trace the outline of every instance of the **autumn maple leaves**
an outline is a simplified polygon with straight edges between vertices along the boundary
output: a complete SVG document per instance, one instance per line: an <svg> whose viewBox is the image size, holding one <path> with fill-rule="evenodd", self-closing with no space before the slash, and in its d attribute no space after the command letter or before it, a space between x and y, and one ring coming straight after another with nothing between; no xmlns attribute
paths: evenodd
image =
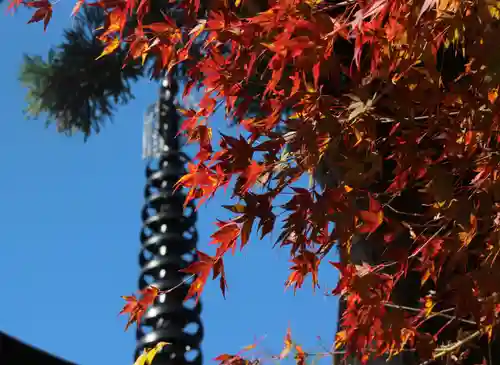
<svg viewBox="0 0 500 365"><path fill-rule="evenodd" d="M236 252L237 240L241 240L241 248L247 243L248 237L241 236L241 227L235 222L218 222L219 229L212 236L212 242L219 245L215 256L210 256L202 252L197 252L198 259L187 268L180 271L191 275L194 279L186 296L186 300L193 298L198 300L208 279L213 271L213 279L219 278L221 292L225 295L227 287L223 261L223 255L228 251ZM292 286L296 289L301 287L306 276L311 273L313 285L317 285L317 274L319 266L319 261L316 255L307 251L295 257L292 261L291 273L286 282L286 286ZM120 314L129 314L126 330L133 322L140 322L142 316L147 309L161 292L157 287L149 287L139 292L139 299L135 295L122 297L127 302ZM359 212L360 223L358 229L360 233L374 233L383 222L384 216L380 203L370 196L369 201L369 210ZM236 206L227 206L231 210L236 211L244 208Z"/></svg>
<svg viewBox="0 0 500 365"><path fill-rule="evenodd" d="M213 238L214 256L198 252L198 260L183 271L194 278L187 298L198 298L211 274L218 279L223 294L227 288L224 261L226 255L248 244L252 231L262 239L276 229L278 217L283 222L276 243L289 250L292 267L286 285L299 289L309 276L316 286L319 266L334 245L343 253L349 252L355 235L385 235L375 242L391 260L391 271L375 265L344 262L334 265L342 275L334 293L346 296L347 310L342 319L343 335L339 337L350 353L360 354L363 361L373 354L394 356L415 342L425 349L422 356L441 357L450 342L460 344L468 329L457 326L456 336L439 342L440 328L425 334L420 324L431 316L419 301L414 309L388 309L396 282L412 271L418 276L417 282L431 287L434 298L458 324L468 320L472 311L481 334L500 324L500 293L499 252L500 223L498 137L500 108L497 45L499 28L483 26L500 20L500 2L476 1L386 0L341 2L340 11L331 12L311 0L271 0L268 10L250 15L232 2L210 2L208 12L201 11L199 0L178 0L185 21L180 26L170 19L148 25L140 23L149 1L101 0L94 3L106 10L105 53L122 45L132 59L153 59L157 70L166 70L181 62L186 68L186 96L194 86L201 85L206 91L197 106L184 112L183 134L199 147L186 175L177 184L189 190L187 203L195 198L201 205L221 189L232 190L231 218L218 223ZM298 186L301 178L315 175L323 157L332 150L331 166L340 165L346 170L339 187ZM450 88L444 88L440 55L451 45L459 46L469 60L458 79L467 79L466 86L452 79ZM227 118L239 123L241 136L222 136L219 145L213 142L209 119L224 104ZM123 312L130 315L129 324L140 319L146 308L160 292L150 287L138 297L129 296ZM392 204L407 191L419 191L419 213L411 207L393 215ZM127 37L122 37L123 25L131 8L138 7L138 24ZM48 22L51 13L43 2L33 2L34 20ZM394 166L387 171L391 181L378 181L385 172L377 161L386 160ZM398 234L408 237L408 248L396 244ZM368 198L368 207L360 211L355 202ZM203 58L190 57L198 45L203 51ZM386 188L365 191L377 184ZM324 86L336 82L333 92ZM346 52L336 45L347 42ZM428 292L417 294L427 300Z"/></svg>

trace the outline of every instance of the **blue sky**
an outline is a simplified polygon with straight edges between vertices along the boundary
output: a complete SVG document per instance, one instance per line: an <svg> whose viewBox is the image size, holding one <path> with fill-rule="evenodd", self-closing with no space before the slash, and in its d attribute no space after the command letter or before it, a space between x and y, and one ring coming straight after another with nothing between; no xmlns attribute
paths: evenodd
<svg viewBox="0 0 500 365"><path fill-rule="evenodd" d="M41 24L25 25L30 15L24 10L13 16L4 14L5 1L1 8L0 32L2 36L0 66L3 71L0 102L0 163L2 174L0 182L0 287L2 294L0 308L0 329L36 346L82 365L131 365L134 348L134 331L124 332L125 318L116 317L124 302L120 297L136 290L138 274L138 257L140 221L145 163L141 160L142 122L144 109L156 98L157 85L145 80L135 86L136 100L119 110L113 124L108 125L102 133L85 144L80 136L70 138L57 134L54 129L45 129L43 121L26 120L23 115L25 89L16 81L23 53L46 54L50 46L58 43L63 28L71 23L69 16L74 0L61 0L55 7L55 13L47 32L43 32ZM319 350L317 335L326 346L333 340L337 314L336 299L324 296L325 285L313 295L309 281L307 287L294 296L292 291L283 291L289 265L287 250L272 249L273 242L268 239L260 241L254 237L243 253L238 253L226 261L229 289L227 300L223 299L216 282L209 282L202 299L205 334L203 349L206 363L214 363L210 360L223 352L236 352L256 339L265 336L258 349L269 354L279 353L289 323L294 336L306 349ZM198 229L200 235L199 248L211 254L214 247L208 247L215 217L225 217L225 212L219 205L228 203L228 197L221 195L200 209ZM337 274L327 266L320 274L320 281L332 288ZM225 129L225 121L219 116L214 121L218 128Z"/></svg>

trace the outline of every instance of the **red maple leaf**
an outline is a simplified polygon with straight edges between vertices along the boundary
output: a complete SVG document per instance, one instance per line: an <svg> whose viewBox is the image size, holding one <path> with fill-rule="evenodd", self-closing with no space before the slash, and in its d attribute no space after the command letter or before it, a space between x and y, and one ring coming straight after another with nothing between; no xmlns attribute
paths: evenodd
<svg viewBox="0 0 500 365"><path fill-rule="evenodd" d="M303 284L305 278L308 274L312 274L313 290L318 284L318 276L317 278L319 264L319 260L315 254L306 250L291 261L295 264L291 268L292 272L289 276L286 282L287 287L294 285L294 292L297 288L301 288Z"/></svg>
<svg viewBox="0 0 500 365"><path fill-rule="evenodd" d="M24 2L25 6L35 8L37 9L28 22L28 24L38 22L44 20L44 30L45 32L52 15L52 4L47 0L39 0L37 1ZM11 5L13 4L15 3L11 3Z"/></svg>
<svg viewBox="0 0 500 365"><path fill-rule="evenodd" d="M348 264L347 265L343 263L328 261L333 266L338 270L340 275L336 288L332 290L332 295L339 295L344 294L348 287L352 279L355 274L355 269L354 265Z"/></svg>
<svg viewBox="0 0 500 365"><path fill-rule="evenodd" d="M10 11L15 12L20 5L24 3L24 1L22 0L10 0L9 7L8 5L7 11Z"/></svg>
<svg viewBox="0 0 500 365"><path fill-rule="evenodd" d="M221 291L223 296L225 297L226 289L228 288L226 280L223 261L222 257L218 258L220 259L217 259L213 266L213 280L220 276L220 278L219 282Z"/></svg>
<svg viewBox="0 0 500 365"><path fill-rule="evenodd" d="M125 332L129 327L129 326L135 322L139 324L142 317L145 312L149 306L153 303L160 292L158 288L153 286L151 286L138 292L141 296L139 300L135 295L127 296L121 296L127 302L119 314L123 314L128 313L129 317L125 328Z"/></svg>

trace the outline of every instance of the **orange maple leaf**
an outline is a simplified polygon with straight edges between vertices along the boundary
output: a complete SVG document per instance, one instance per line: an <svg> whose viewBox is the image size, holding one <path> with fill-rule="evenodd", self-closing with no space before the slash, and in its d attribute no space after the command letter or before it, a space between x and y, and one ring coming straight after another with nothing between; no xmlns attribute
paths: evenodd
<svg viewBox="0 0 500 365"><path fill-rule="evenodd" d="M118 32L122 32L126 22L127 18L126 14L124 13L123 9L117 7L107 14L104 26L98 28L95 30L105 30L97 38L104 41L111 37L111 35Z"/></svg>
<svg viewBox="0 0 500 365"><path fill-rule="evenodd" d="M379 203L374 199L370 195L369 207L369 211L360 211L359 213L361 220L362 218L363 223L361 227L359 227L359 232L364 233L371 233L375 232L382 223L384 219L384 214L382 209Z"/></svg>
<svg viewBox="0 0 500 365"><path fill-rule="evenodd" d="M203 290L209 275L216 261L215 258L208 255L200 251L197 250L198 260L192 263L185 269L180 270L181 272L188 273L196 275L196 279L194 281L191 285L187 294L184 300L188 300L194 297L197 303Z"/></svg>
<svg viewBox="0 0 500 365"><path fill-rule="evenodd" d="M234 255L236 248L236 242L241 233L241 230L237 223L231 222L225 222L216 222L219 228L211 237L212 239L211 244L218 244L220 245L217 250L217 256L219 257L225 254L228 250L232 248L232 252Z"/></svg>
<svg viewBox="0 0 500 365"><path fill-rule="evenodd" d="M295 346L296 353L295 355L296 365L305 365L306 361L307 355L299 344Z"/></svg>
<svg viewBox="0 0 500 365"><path fill-rule="evenodd" d="M126 304L120 312L119 315L129 313L129 318L125 327L125 331L127 331L130 325L135 322L140 323L140 319L144 312L140 304L135 295L121 297L126 300Z"/></svg>
<svg viewBox="0 0 500 365"><path fill-rule="evenodd" d="M214 361L218 361L222 363L225 363L230 361L234 359L238 359L241 358L237 355L225 354L221 354L213 359Z"/></svg>
<svg viewBox="0 0 500 365"><path fill-rule="evenodd" d="M208 168L202 164L196 164L188 163L188 173L182 176L175 185L175 189L178 189L182 186L190 189L185 200L185 207L192 200L198 197L200 198L198 203L198 207L211 196L212 196L219 185L219 182L216 175ZM201 189L202 195L201 197L197 196Z"/></svg>
<svg viewBox="0 0 500 365"><path fill-rule="evenodd" d="M139 291L141 297L139 300L135 295L127 296L122 296L123 299L126 300L126 304L120 312L119 314L129 313L129 317L125 329L126 332L129 326L135 322L139 324L143 315L147 309L154 301L160 292L159 289L153 286L150 286L143 290Z"/></svg>
<svg viewBox="0 0 500 365"><path fill-rule="evenodd" d="M265 167L257 162L252 160L251 164L250 164L242 175L245 179L245 182L241 188L241 192L247 192L251 187L255 185L259 177L262 173L264 171Z"/></svg>
<svg viewBox="0 0 500 365"><path fill-rule="evenodd" d="M149 48L148 40L138 37L133 41L130 44L128 56L134 60L140 57L143 65L147 57Z"/></svg>

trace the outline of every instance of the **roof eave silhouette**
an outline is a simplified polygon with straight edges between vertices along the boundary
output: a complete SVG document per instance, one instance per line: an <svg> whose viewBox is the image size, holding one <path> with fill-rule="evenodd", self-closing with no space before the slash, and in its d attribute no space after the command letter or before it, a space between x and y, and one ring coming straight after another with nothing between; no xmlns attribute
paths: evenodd
<svg viewBox="0 0 500 365"><path fill-rule="evenodd" d="M3 332L0 331L0 363L4 365L36 364L51 365L76 365L76 364L62 359L47 352L37 348Z"/></svg>

